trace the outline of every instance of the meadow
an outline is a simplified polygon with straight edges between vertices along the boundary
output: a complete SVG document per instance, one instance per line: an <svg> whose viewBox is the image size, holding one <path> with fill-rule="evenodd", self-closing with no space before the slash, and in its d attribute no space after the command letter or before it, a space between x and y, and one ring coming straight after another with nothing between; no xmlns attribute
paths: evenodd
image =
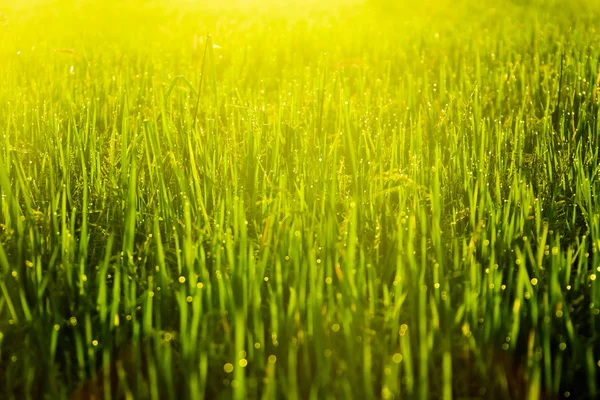
<svg viewBox="0 0 600 400"><path fill-rule="evenodd" d="M0 399L265 399L592 399L600 397L600 169L599 164L600 4L592 0L277 1L231 0L222 4L184 0L0 0Z"/></svg>

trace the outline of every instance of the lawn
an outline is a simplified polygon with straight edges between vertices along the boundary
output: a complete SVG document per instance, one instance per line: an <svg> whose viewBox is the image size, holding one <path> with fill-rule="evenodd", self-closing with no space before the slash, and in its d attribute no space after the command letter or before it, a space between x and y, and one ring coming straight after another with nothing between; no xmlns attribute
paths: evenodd
<svg viewBox="0 0 600 400"><path fill-rule="evenodd" d="M600 109L600 4L593 0L363 0L231 0L224 2L181 0L0 0L0 399L56 399L235 399L592 399L600 397Z"/></svg>

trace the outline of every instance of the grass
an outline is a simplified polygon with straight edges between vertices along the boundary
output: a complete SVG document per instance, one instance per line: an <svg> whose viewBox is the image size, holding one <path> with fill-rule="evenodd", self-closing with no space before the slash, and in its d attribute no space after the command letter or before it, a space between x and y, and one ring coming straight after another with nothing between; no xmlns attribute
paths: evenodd
<svg viewBox="0 0 600 400"><path fill-rule="evenodd" d="M334 4L233 3L225 7L178 2L114 2L52 0L0 5L0 329L0 397L4 399L248 399L404 398L409 399L590 399L599 397L600 258L598 88L600 82L599 9L593 1L442 1Z"/></svg>

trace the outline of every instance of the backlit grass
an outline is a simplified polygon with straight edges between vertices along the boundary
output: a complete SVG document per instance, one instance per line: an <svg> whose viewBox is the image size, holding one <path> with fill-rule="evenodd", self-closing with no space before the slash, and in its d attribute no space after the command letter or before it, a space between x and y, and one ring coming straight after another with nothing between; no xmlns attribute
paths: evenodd
<svg viewBox="0 0 600 400"><path fill-rule="evenodd" d="M600 10L594 1L532 1L312 2L232 2L223 6L182 1L50 1L0 2L0 337L0 398L5 399L352 399L506 399L597 398L600 373L600 252L598 89L600 81Z"/></svg>

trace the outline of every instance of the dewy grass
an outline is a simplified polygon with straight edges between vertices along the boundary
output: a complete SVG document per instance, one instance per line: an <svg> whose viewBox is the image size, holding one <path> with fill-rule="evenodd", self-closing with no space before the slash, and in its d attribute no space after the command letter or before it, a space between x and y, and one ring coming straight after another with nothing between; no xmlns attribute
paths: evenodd
<svg viewBox="0 0 600 400"><path fill-rule="evenodd" d="M0 399L278 399L597 398L600 375L600 258L598 90L600 50L596 21L600 13L595 1L460 1L319 3L233 3L220 7L183 1L115 2L49 0L0 5L0 258Z"/></svg>

